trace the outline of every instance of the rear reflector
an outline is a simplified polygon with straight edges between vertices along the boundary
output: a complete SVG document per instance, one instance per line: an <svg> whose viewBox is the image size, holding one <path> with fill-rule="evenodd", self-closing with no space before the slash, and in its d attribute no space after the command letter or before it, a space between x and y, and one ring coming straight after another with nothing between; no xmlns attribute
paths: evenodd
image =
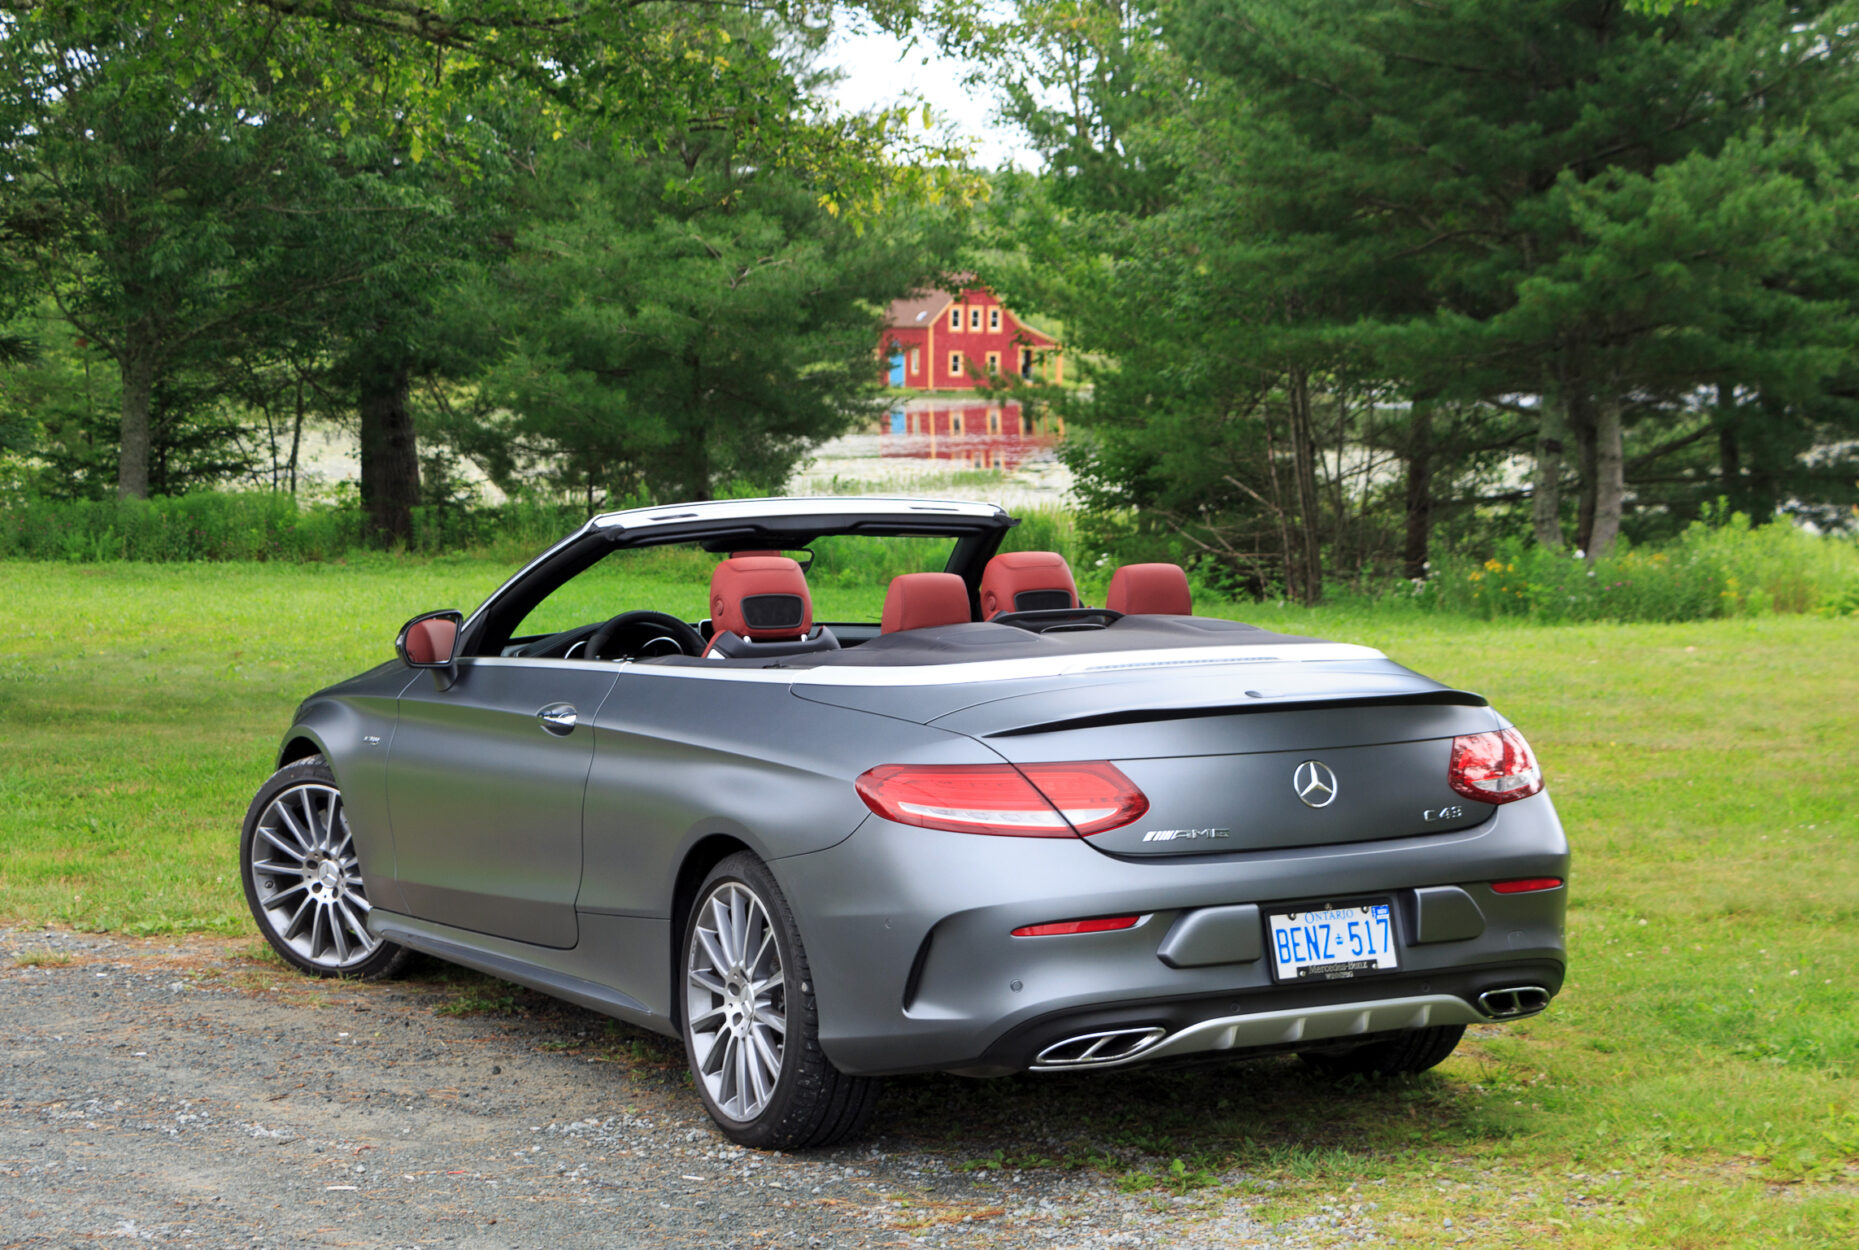
<svg viewBox="0 0 1859 1250"><path fill-rule="evenodd" d="M1140 916L1132 915L1047 923L1020 927L1012 930L1012 935L1018 937L1033 937L1078 934L1125 930L1132 928L1139 922Z"/></svg>
<svg viewBox="0 0 1859 1250"><path fill-rule="evenodd" d="M1066 837L1095 834L1131 823L1149 809L1146 797L1122 772L1106 761L1077 763L949 765L884 765L868 770L856 780L857 793L874 813L895 822L948 831L1023 837Z"/></svg>
<svg viewBox="0 0 1859 1250"><path fill-rule="evenodd" d="M1449 784L1456 793L1471 799L1490 804L1504 804L1534 795L1543 789L1542 773L1526 740L1515 728L1462 736L1454 738L1449 766Z"/></svg>
<svg viewBox="0 0 1859 1250"><path fill-rule="evenodd" d="M1562 878L1544 877L1492 882L1491 887L1494 892L1502 894L1513 894L1544 891L1560 888L1563 884Z"/></svg>

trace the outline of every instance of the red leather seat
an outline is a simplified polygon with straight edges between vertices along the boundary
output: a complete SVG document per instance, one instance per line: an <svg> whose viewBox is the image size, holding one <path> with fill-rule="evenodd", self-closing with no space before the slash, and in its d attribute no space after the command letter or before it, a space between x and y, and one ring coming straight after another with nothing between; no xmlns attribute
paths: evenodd
<svg viewBox="0 0 1859 1250"><path fill-rule="evenodd" d="M985 568L980 588L981 616L985 620L1007 612L1075 608L1080 606L1075 584L1068 565L1062 557L1053 552L1017 552L996 555Z"/></svg>
<svg viewBox="0 0 1859 1250"><path fill-rule="evenodd" d="M1180 566L1170 563L1145 563L1120 567L1114 574L1109 587L1105 607L1126 615L1139 614L1192 615L1191 591L1184 571Z"/></svg>
<svg viewBox="0 0 1859 1250"><path fill-rule="evenodd" d="M713 633L707 652L732 657L785 654L838 648L837 640L823 628L814 630L811 600L802 570L794 559L777 555L746 555L727 558L716 566L711 577L710 602Z"/></svg>
<svg viewBox="0 0 1859 1250"><path fill-rule="evenodd" d="M886 634L906 630L968 622L972 619L967 587L959 575L939 572L926 572L896 576L889 584L883 610L881 633Z"/></svg>

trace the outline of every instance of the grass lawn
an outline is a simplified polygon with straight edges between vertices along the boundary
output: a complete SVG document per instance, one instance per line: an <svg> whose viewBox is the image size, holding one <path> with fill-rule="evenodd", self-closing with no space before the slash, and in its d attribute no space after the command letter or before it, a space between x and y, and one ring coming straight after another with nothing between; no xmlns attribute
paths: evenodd
<svg viewBox="0 0 1859 1250"><path fill-rule="evenodd" d="M1859 1245L1859 855L1859 630L1850 622L1788 617L1667 626L1536 627L1414 615L1247 607L1230 612L1272 627L1368 643L1431 675L1490 694L1536 746L1575 848L1569 986L1546 1017L1476 1033L1435 1075L1337 1092L1283 1059L1206 1071L978 1083L931 1077L897 1082L881 1132L985 1167L1093 1166L1161 1200L1242 1192L1280 1219L1361 1205L1384 1232L1416 1245ZM462 560L338 565L0 565L0 922L148 931L251 932L237 884L235 849L240 819L297 701L312 689L389 657L394 629L417 610L475 604L511 566ZM636 603L695 614L703 589L649 578Z"/></svg>

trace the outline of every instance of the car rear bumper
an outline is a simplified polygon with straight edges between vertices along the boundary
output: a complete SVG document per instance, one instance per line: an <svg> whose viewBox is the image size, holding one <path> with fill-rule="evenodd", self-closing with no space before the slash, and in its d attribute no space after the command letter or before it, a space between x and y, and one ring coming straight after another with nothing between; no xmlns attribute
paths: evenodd
<svg viewBox="0 0 1859 1250"><path fill-rule="evenodd" d="M872 818L832 850L778 860L774 866L790 899L809 900L798 916L816 983L822 1046L837 1067L859 1075L938 1070L999 1074L1031 1068L1112 1066L1203 1052L1297 1048L1417 1027L1505 1018L1495 1009L1538 1008L1560 989L1565 961L1563 934L1567 888L1500 896L1488 883L1509 878L1568 875L1568 849L1552 804L1543 794L1502 808L1474 829L1439 835L1261 852L1135 860L1107 857L1078 840L990 837L929 831ZM1398 970L1327 981L1275 983L1263 941L1263 913L1282 904L1391 900L1401 959ZM1133 929L1017 939L1016 926L1107 915L1139 915ZM1090 1048L1063 1045L1093 1032L1142 1031L1142 1045L1107 1044L1085 1063L1053 1063ZM1506 989L1531 991L1520 998L1479 998Z"/></svg>

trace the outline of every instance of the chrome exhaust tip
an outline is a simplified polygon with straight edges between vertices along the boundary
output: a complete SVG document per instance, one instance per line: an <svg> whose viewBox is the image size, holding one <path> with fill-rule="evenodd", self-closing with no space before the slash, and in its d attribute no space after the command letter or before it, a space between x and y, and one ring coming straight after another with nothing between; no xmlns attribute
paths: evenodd
<svg viewBox="0 0 1859 1250"><path fill-rule="evenodd" d="M1516 1019L1540 1013L1549 1005L1550 993L1541 986L1519 986L1488 990L1478 995L1477 1002L1479 1009L1492 1019Z"/></svg>
<svg viewBox="0 0 1859 1250"><path fill-rule="evenodd" d="M1159 1025L1088 1033L1064 1039L1043 1049L1030 1065L1033 1070L1053 1070L1081 1068L1131 1059L1159 1043L1167 1034L1167 1029Z"/></svg>

